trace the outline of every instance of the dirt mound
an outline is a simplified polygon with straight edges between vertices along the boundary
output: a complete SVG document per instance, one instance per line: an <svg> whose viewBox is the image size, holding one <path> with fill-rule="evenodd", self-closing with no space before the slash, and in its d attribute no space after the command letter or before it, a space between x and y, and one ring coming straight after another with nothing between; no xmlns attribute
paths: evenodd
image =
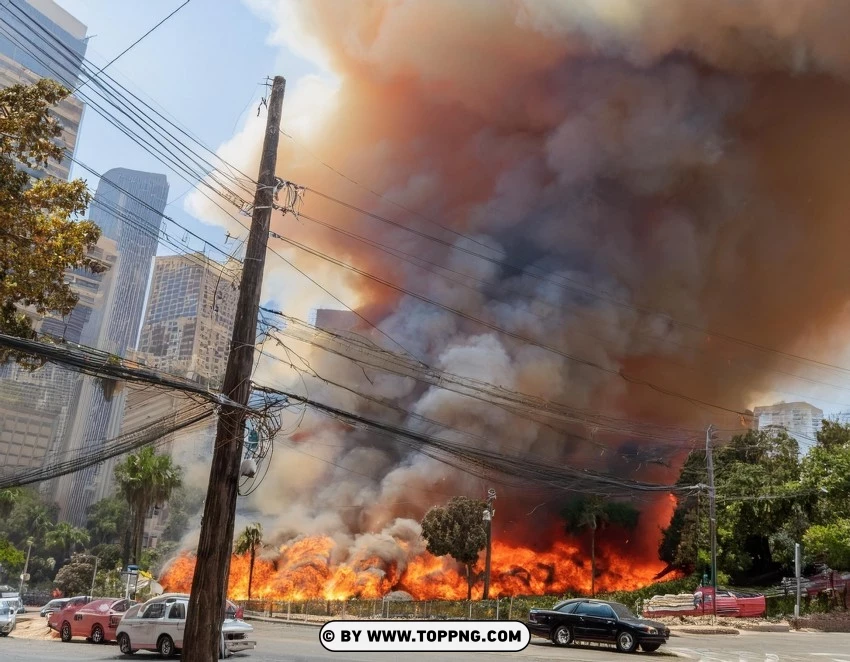
<svg viewBox="0 0 850 662"><path fill-rule="evenodd" d="M40 640L46 640L58 638L59 634L51 630L47 627L46 619L31 619L18 621L15 629L10 636L14 638Z"/></svg>

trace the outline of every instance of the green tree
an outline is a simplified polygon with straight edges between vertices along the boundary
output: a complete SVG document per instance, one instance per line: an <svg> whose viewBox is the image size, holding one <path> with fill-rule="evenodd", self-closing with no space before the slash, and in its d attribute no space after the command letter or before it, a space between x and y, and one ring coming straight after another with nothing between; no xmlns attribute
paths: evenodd
<svg viewBox="0 0 850 662"><path fill-rule="evenodd" d="M85 211L90 199L85 182L79 179L67 182L48 177L36 181L25 169L42 170L49 162L62 160L64 146L60 144L61 125L49 110L67 96L70 92L52 80L43 79L33 85L13 85L0 91L0 332L23 337L34 337L31 319L18 308L27 305L40 314L51 312L67 315L74 307L78 299L65 280L66 269L83 268L100 273L106 268L101 263L87 256L87 250L94 246L100 235L100 229L93 223L75 219Z"/></svg>
<svg viewBox="0 0 850 662"><path fill-rule="evenodd" d="M76 527L67 522L59 522L45 535L45 544L47 548L56 552L58 557L59 561L63 563L70 559L72 553L77 552L79 547L87 545L90 539L86 530L81 528Z"/></svg>
<svg viewBox="0 0 850 662"><path fill-rule="evenodd" d="M11 512L19 498L20 490L15 488L11 488L9 489L4 489L0 490L0 518L6 518Z"/></svg>
<svg viewBox="0 0 850 662"><path fill-rule="evenodd" d="M45 534L52 529L58 518L58 509L55 504L47 505L37 491L29 489L21 489L16 491L13 503L7 515L0 519L0 535L4 536L17 546L23 546L23 542L31 536L34 540L34 550L43 551Z"/></svg>
<svg viewBox="0 0 850 662"><path fill-rule="evenodd" d="M565 522L565 529L568 534L575 535L585 530L590 531L591 549L591 595L595 597L596 561L596 540L597 530L611 524L629 530L634 529L637 525L639 517L639 512L629 504L613 501L606 501L599 497L581 497L569 501L562 510L561 515Z"/></svg>
<svg viewBox="0 0 850 662"><path fill-rule="evenodd" d="M82 595L87 595L91 588L94 575L94 564L93 560L85 556L75 556L65 565L60 569L56 575L54 582L59 589L65 596Z"/></svg>
<svg viewBox="0 0 850 662"><path fill-rule="evenodd" d="M19 573L23 568L25 561L25 553L13 545L4 538L0 538L0 575L11 577Z"/></svg>
<svg viewBox="0 0 850 662"><path fill-rule="evenodd" d="M428 551L435 556L449 555L466 567L468 586L467 600L471 600L471 591L474 580L473 569L478 560L479 554L486 544L486 533L483 520L483 513L487 506L485 501L460 496L451 498L445 507L433 507L425 515L421 523L423 537L426 541Z"/></svg>
<svg viewBox="0 0 850 662"><path fill-rule="evenodd" d="M129 527L129 507L124 499L116 496L103 499L93 504L88 508L86 527L90 537L91 543L97 545L118 543L123 540L125 532Z"/></svg>
<svg viewBox="0 0 850 662"><path fill-rule="evenodd" d="M153 446L147 446L134 453L130 454L115 467L115 478L121 492L129 505L132 523L130 548L132 552L131 557L134 563L140 563L145 520L151 507L166 503L173 491L182 483L182 470L174 464L169 455L157 454Z"/></svg>
<svg viewBox="0 0 850 662"><path fill-rule="evenodd" d="M850 570L850 521L844 520L839 520L826 525L812 525L803 536L803 548L808 557L825 564L835 570Z"/></svg>
<svg viewBox="0 0 850 662"><path fill-rule="evenodd" d="M837 518L850 519L850 426L829 420L824 420L821 428L817 435L817 442L802 461L801 476L803 487L816 495L816 520L821 523L827 523Z"/></svg>
<svg viewBox="0 0 850 662"><path fill-rule="evenodd" d="M816 497L809 491L801 489L801 474L797 441L782 430L760 430L735 436L727 444L716 446L714 453L717 514L718 570L739 581L760 580L781 571L793 556L793 541L799 541L809 524ZM664 530L659 550L660 557L673 567L689 572L707 560L708 538L708 500L704 491L699 497L694 494L680 498L669 526ZM705 451L693 451L685 461L678 482L683 487L707 484Z"/></svg>
<svg viewBox="0 0 850 662"><path fill-rule="evenodd" d="M262 545L263 533L261 523L257 522L247 526L239 535L235 543L235 552L238 554L250 553L248 595L248 599L251 600L251 595L252 583L256 549Z"/></svg>
<svg viewBox="0 0 850 662"><path fill-rule="evenodd" d="M91 555L96 556L99 560L99 567L106 571L110 571L120 567L121 563L122 550L118 544L103 543L92 546L89 551Z"/></svg>

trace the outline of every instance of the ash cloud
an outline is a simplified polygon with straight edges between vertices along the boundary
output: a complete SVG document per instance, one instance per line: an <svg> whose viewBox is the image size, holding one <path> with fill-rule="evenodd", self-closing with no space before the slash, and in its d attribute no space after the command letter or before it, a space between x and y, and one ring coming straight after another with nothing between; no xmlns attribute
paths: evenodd
<svg viewBox="0 0 850 662"><path fill-rule="evenodd" d="M460 273L460 285L305 221L275 217L273 230L376 275L516 333L689 396L739 411L752 404L751 396L776 388L799 392L809 386L768 370L802 371L801 365L678 326L648 309L773 348L829 360L844 350L833 331L844 324L850 281L844 239L850 196L844 160L850 146L850 47L841 29L850 17L850 5L839 0L584 1L528 0L364 2L249 0L249 6L273 25L273 39L319 62L325 73L286 97L283 126L300 144L282 138L277 174L540 276L535 278L376 222L307 193L305 213ZM299 535L331 534L352 559L373 554L395 564L401 544L386 545L397 522L418 518L445 494L485 495L485 483L373 436L307 415L294 441L276 451L269 477L250 505L260 511L281 544ZM431 365L564 403L659 424L741 426L738 416L669 397L498 334L273 241L274 247ZM676 472L617 451L625 445L652 447L653 443L581 428L582 441L455 394L383 377L372 383L360 369L306 347L298 349L320 373L486 439L488 446L619 473L627 477L670 482ZM554 540L553 526L532 526L528 514L543 498L508 490L495 534L509 540ZM271 258L265 295L293 291L279 300L299 317L330 300ZM415 427L417 423L332 388L316 384L311 397ZM239 166L255 172L260 136L253 122L222 151ZM414 215L351 184L317 162L311 153L411 210ZM670 504L661 499L645 505L647 531L663 524ZM279 365L267 361L257 381L302 383ZM419 213L473 240L427 225ZM311 94L322 101L315 118L309 116ZM189 206L217 218L196 199ZM652 558L653 539L640 552Z"/></svg>

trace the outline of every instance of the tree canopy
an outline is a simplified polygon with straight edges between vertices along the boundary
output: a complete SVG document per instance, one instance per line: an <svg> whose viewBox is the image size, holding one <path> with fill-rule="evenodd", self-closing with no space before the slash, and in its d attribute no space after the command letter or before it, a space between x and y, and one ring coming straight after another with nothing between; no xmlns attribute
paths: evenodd
<svg viewBox="0 0 850 662"><path fill-rule="evenodd" d="M93 581L95 568L93 559L85 556L76 556L59 570L54 581L59 590L66 596L81 595L85 595L89 594Z"/></svg>
<svg viewBox="0 0 850 662"><path fill-rule="evenodd" d="M30 307L41 315L50 312L67 315L79 300L65 281L66 269L82 268L101 273L105 266L87 255L87 251L95 245L101 230L91 222L78 220L88 205L90 197L84 180L61 181L51 177L37 179L29 173L45 168L50 160L61 161L64 149L59 138L62 127L50 110L70 92L54 81L43 79L32 85L13 85L0 91L0 332L23 337L34 337L32 321L19 307Z"/></svg>
<svg viewBox="0 0 850 662"><path fill-rule="evenodd" d="M566 503L561 512L565 525L565 529L568 534L576 535L586 530L590 531L591 547L591 595L595 595L595 580L597 575L596 562L596 538L597 530L611 524L630 530L636 528L639 518L640 512L628 503L606 500L599 496L575 498Z"/></svg>
<svg viewBox="0 0 850 662"><path fill-rule="evenodd" d="M255 561L256 549L262 545L263 536L262 525L258 522L247 526L239 535L236 541L234 551L238 554L250 553L249 577L248 588L248 599L251 600L253 573Z"/></svg>
<svg viewBox="0 0 850 662"><path fill-rule="evenodd" d="M128 455L123 461L116 465L114 472L119 489L129 505L132 519L132 532L130 550L133 561L137 563L141 561L145 519L151 506L167 503L173 491L182 484L182 469L174 464L171 457L165 454L158 454L152 446L146 446L136 452Z"/></svg>
<svg viewBox="0 0 850 662"><path fill-rule="evenodd" d="M718 576L724 575L739 583L762 583L793 571L794 543L802 543L806 563L821 563L837 570L850 569L850 539L846 526L850 512L850 426L825 419L814 443L805 456L800 457L797 441L781 429L749 431L714 449L717 506ZM707 574L709 562L708 500L705 491L680 498L669 526L664 530L659 555L673 567L688 571L697 569ZM705 451L691 452L683 466L678 483L684 485L707 484Z"/></svg>
<svg viewBox="0 0 850 662"><path fill-rule="evenodd" d="M426 514L421 522L423 538L427 541L427 550L436 556L449 555L467 567L468 593L467 599L471 599L471 589L474 581L472 570L478 559L480 551L486 546L486 531L484 525L483 512L487 507L486 501L459 496L451 498L445 507L433 507Z"/></svg>

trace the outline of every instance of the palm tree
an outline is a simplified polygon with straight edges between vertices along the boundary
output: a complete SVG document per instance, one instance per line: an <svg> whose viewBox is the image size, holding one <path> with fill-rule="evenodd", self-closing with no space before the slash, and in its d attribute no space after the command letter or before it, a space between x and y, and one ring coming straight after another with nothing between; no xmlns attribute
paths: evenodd
<svg viewBox="0 0 850 662"><path fill-rule="evenodd" d="M45 534L45 542L46 546L59 551L60 555L60 561L64 563L76 549L78 545L86 545L90 542L90 537L87 531L81 528L76 527L67 522L60 522Z"/></svg>
<svg viewBox="0 0 850 662"><path fill-rule="evenodd" d="M15 505L17 503L19 495L19 490L15 488L9 488L0 490L0 516L5 518Z"/></svg>
<svg viewBox="0 0 850 662"><path fill-rule="evenodd" d="M236 540L235 547L235 552L240 555L250 551L249 579L248 590L248 599L251 599L252 582L256 548L262 546L262 528L261 523L257 522L247 526L241 533Z"/></svg>
<svg viewBox="0 0 850 662"><path fill-rule="evenodd" d="M183 472L180 467L175 466L170 455L157 454L152 446L146 446L137 452L129 454L126 459L115 467L115 478L120 490L130 508L132 526L130 540L131 556L134 564L138 564L140 560L145 520L151 506L168 501L173 490L180 486Z"/></svg>
<svg viewBox="0 0 850 662"><path fill-rule="evenodd" d="M561 514L565 521L566 533L575 535L586 529L590 530L591 544L591 597L595 596L595 589L596 567L595 561L596 533L598 528L604 528L609 522L630 530L636 527L640 512L628 504L619 502L605 501L599 497L589 497L576 499L568 503Z"/></svg>

